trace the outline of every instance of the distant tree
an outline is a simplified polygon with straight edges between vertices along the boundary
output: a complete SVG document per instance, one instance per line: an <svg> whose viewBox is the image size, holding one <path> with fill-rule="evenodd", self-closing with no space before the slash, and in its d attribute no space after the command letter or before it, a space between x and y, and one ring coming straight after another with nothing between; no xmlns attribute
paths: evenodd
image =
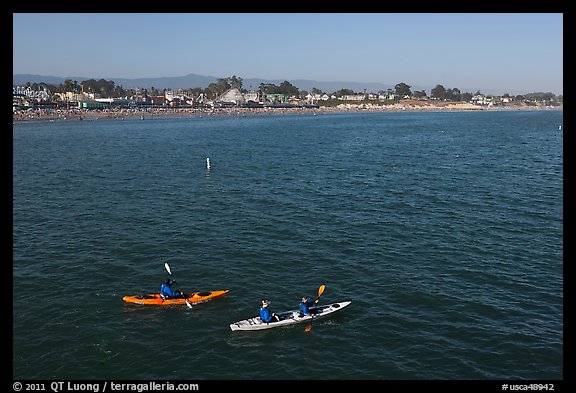
<svg viewBox="0 0 576 393"><path fill-rule="evenodd" d="M52 85L53 84L48 84L40 83L45 86L47 90L54 93L55 92L60 92L60 86Z"/></svg>
<svg viewBox="0 0 576 393"><path fill-rule="evenodd" d="M466 92L461 94L461 101L466 102L472 101L471 100L473 96L472 93L468 92Z"/></svg>
<svg viewBox="0 0 576 393"><path fill-rule="evenodd" d="M523 96L527 99L541 101L548 101L552 100L556 97L553 93L547 92L546 93L542 92L536 92L532 93L528 93Z"/></svg>
<svg viewBox="0 0 576 393"><path fill-rule="evenodd" d="M279 95L280 94L284 94L290 97L291 96L297 96L299 95L299 91L297 87L293 86L290 82L286 81L285 81L280 84L280 85L277 90Z"/></svg>
<svg viewBox="0 0 576 393"><path fill-rule="evenodd" d="M271 94L277 94L278 92L278 86L274 85L276 84L265 83L261 83L258 90L260 93Z"/></svg>
<svg viewBox="0 0 576 393"><path fill-rule="evenodd" d="M79 86L77 81L72 81L74 80L66 79L63 84L63 88L64 92L71 92L78 93L81 91L81 87Z"/></svg>
<svg viewBox="0 0 576 393"><path fill-rule="evenodd" d="M216 98L221 95L229 89L231 88L231 86L228 81L228 78L219 78L216 83L210 83L206 89L207 95L212 98Z"/></svg>
<svg viewBox="0 0 576 393"><path fill-rule="evenodd" d="M203 93L203 89L199 87L194 87L196 88L189 88L186 92L186 94L187 96L192 98L197 97L202 93Z"/></svg>
<svg viewBox="0 0 576 393"><path fill-rule="evenodd" d="M240 89L242 88L243 81L242 78L238 77L234 76L228 78L230 86L233 87Z"/></svg>
<svg viewBox="0 0 576 393"><path fill-rule="evenodd" d="M344 88L335 92L334 95L337 97L341 97L345 95L351 95L355 94L353 90L345 88Z"/></svg>
<svg viewBox="0 0 576 393"><path fill-rule="evenodd" d="M415 91L413 94L414 97L417 98L422 98L427 97L425 90L420 90L422 91Z"/></svg>
<svg viewBox="0 0 576 393"><path fill-rule="evenodd" d="M311 94L316 94L320 95L323 94L323 91L315 87L313 87L311 91Z"/></svg>
<svg viewBox="0 0 576 393"><path fill-rule="evenodd" d="M451 89L446 90L445 99L453 101L460 101L461 99L461 94L459 89L455 88Z"/></svg>
<svg viewBox="0 0 576 393"><path fill-rule="evenodd" d="M440 100L444 100L446 96L446 91L445 87L439 84L431 90L431 97Z"/></svg>
<svg viewBox="0 0 576 393"><path fill-rule="evenodd" d="M122 95L124 89L118 89L113 81L107 81L103 79L98 80L91 79L80 82L84 92L89 92L93 93L98 94L103 97L118 97Z"/></svg>
<svg viewBox="0 0 576 393"><path fill-rule="evenodd" d="M395 93L402 98L402 97L407 96L412 96L412 93L410 89L411 86L410 86L403 82L402 82L395 85Z"/></svg>
<svg viewBox="0 0 576 393"><path fill-rule="evenodd" d="M122 85L118 86L116 86L115 85L114 90L111 96L112 97L116 98L117 97L122 97L127 96L128 92L125 90L124 89Z"/></svg>

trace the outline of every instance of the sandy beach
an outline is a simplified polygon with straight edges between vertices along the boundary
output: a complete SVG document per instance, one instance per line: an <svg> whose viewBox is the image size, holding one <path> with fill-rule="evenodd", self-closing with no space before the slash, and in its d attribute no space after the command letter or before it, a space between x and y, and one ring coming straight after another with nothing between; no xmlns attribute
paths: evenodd
<svg viewBox="0 0 576 393"><path fill-rule="evenodd" d="M516 103L503 106L494 106L490 107L474 105L469 103L406 100L390 105L381 105L369 103L354 104L350 103L344 103L335 107L303 108L179 108L115 109L45 109L32 109L13 112L13 122L28 121L69 121L107 119L146 119L164 117L240 116L261 116L285 114L308 114L312 115L328 113L353 112L390 112L413 111L490 111L513 110L562 110L563 106L555 107L540 105L529 105L522 103Z"/></svg>

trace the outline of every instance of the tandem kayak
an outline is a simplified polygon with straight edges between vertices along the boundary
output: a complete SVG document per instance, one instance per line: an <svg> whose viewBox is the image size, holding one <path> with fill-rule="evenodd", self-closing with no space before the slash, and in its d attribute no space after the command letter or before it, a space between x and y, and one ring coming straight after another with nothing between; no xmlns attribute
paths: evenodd
<svg viewBox="0 0 576 393"><path fill-rule="evenodd" d="M270 329L271 328L288 326L304 322L308 322L324 318L340 311L350 305L352 301L344 301L342 302L332 303L328 305L319 306L310 308L311 311L316 313L314 317L302 314L299 310L294 310L277 313L275 314L279 317L279 321L275 321L268 323L262 321L259 316L229 324L231 331L246 331Z"/></svg>
<svg viewBox="0 0 576 393"><path fill-rule="evenodd" d="M229 293L229 290L218 290L216 291L209 291L201 292L185 293L186 299L182 298L163 299L158 293L144 295L124 296L123 299L125 302L144 305L158 305L162 306L171 305L186 305L186 300L190 303L200 303L208 301L212 299L222 297Z"/></svg>

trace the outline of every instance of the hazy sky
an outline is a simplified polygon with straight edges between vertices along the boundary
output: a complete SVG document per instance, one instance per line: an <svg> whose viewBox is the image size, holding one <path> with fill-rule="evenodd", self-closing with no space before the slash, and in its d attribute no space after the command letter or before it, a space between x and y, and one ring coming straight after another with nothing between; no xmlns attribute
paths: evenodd
<svg viewBox="0 0 576 393"><path fill-rule="evenodd" d="M110 79L173 76L183 76L191 73L209 76L292 80L303 79L322 81L377 82L393 85L403 82L411 86L442 86L473 92L521 94L533 92L551 92L558 95L563 94L563 13L252 13L93 13L15 13L13 17L13 74L34 74L65 77L69 76Z"/></svg>

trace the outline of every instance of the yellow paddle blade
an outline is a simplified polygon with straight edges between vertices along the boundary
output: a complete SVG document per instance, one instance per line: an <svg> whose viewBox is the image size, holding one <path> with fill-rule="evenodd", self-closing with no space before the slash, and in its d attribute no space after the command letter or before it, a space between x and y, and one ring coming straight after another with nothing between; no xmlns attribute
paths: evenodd
<svg viewBox="0 0 576 393"><path fill-rule="evenodd" d="M320 297L323 293L325 289L325 285L324 284L320 286L318 290L318 297Z"/></svg>

